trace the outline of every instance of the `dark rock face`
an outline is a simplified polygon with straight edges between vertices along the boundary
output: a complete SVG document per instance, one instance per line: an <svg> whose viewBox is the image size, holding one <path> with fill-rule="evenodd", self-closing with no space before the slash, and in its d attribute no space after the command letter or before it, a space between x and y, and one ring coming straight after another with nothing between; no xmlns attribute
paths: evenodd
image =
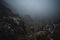
<svg viewBox="0 0 60 40"><path fill-rule="evenodd" d="M24 22L23 20L22 22L22 19L20 17L17 18L21 19L21 20L17 21L19 20L16 18L18 16L15 17L15 14L11 13L13 12L7 8L2 4L0 2L0 40L17 40L17 37L20 35L24 35L26 31L25 29ZM14 18L15 18L17 20L14 20ZM16 23L19 22L19 24ZM18 22L15 22L16 21ZM21 29L22 29L22 30L21 31Z"/></svg>
<svg viewBox="0 0 60 40"><path fill-rule="evenodd" d="M57 24L55 30L54 28L53 39L56 40L60 40L60 24Z"/></svg>

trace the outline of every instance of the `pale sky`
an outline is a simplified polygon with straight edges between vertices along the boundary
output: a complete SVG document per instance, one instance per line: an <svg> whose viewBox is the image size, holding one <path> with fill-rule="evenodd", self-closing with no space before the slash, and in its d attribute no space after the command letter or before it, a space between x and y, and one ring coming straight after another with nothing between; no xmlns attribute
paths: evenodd
<svg viewBox="0 0 60 40"><path fill-rule="evenodd" d="M35 17L37 18L38 16L39 18L46 18L47 17L47 18L50 18L51 17L51 18L56 15L56 13L58 9L57 8L58 8L58 3L57 0L4 0L9 6L6 5L7 7L11 8L11 10L14 10L17 11L19 14L27 15L27 14L30 15L32 18L35 18ZM12 6L10 7L10 6Z"/></svg>

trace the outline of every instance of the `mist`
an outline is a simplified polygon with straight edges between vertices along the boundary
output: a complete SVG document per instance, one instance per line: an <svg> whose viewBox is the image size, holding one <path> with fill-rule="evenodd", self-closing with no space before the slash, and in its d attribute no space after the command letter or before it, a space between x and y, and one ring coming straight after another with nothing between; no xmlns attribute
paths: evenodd
<svg viewBox="0 0 60 40"><path fill-rule="evenodd" d="M34 18L41 19L52 19L58 16L58 8L59 4L58 6L58 0L4 0L5 3L8 3L4 5L8 7L9 7L9 8L15 12L16 12L21 15L28 15L32 17L34 20ZM7 4L8 4L8 5L7 6Z"/></svg>

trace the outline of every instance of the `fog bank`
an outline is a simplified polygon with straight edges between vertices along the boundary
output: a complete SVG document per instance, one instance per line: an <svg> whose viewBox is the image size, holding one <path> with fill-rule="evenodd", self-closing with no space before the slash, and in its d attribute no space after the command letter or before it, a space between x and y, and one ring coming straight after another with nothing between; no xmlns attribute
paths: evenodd
<svg viewBox="0 0 60 40"><path fill-rule="evenodd" d="M4 0L5 3L8 3L6 4L5 5L15 12L16 12L23 15L29 15L33 18L42 19L46 19L44 18L48 19L48 18L52 19L58 16L57 12L58 14L58 8L59 4L58 6L58 0Z"/></svg>

